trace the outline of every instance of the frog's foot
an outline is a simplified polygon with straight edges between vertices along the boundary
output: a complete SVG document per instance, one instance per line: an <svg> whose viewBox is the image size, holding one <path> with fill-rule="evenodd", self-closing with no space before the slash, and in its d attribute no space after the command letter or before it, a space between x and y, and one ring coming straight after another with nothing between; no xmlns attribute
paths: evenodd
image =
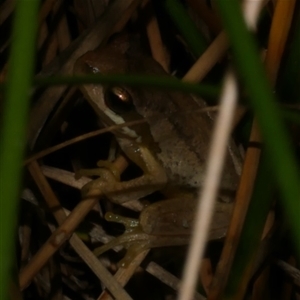
<svg viewBox="0 0 300 300"><path fill-rule="evenodd" d="M141 233L137 233L131 232L133 233L126 233L116 238L104 245L95 249L94 249L93 253L98 257L107 251L115 247L123 245L123 246L128 249L123 259L118 262L118 266L125 268L130 264L135 257L143 251L151 248L151 246L148 239L148 235L144 233L140 232Z"/></svg>
<svg viewBox="0 0 300 300"><path fill-rule="evenodd" d="M119 181L111 171L107 169L103 168L98 168L94 169L82 169L75 173L75 178L77 179L81 177L82 176L96 176L100 177L96 179L89 182L83 186L81 191L83 199L89 196L93 196L93 194L101 194L101 192L105 192L107 190L113 190L115 185L120 182ZM91 190L95 191L90 193ZM98 191L97 193L96 191L97 189Z"/></svg>
<svg viewBox="0 0 300 300"><path fill-rule="evenodd" d="M124 217L116 214L114 214L111 212L107 212L105 215L105 219L109 222L114 222L122 224L125 226L125 233L127 233L132 232L134 228L139 228L139 220L131 218Z"/></svg>
<svg viewBox="0 0 300 300"><path fill-rule="evenodd" d="M111 212L106 212L105 217L106 221L118 223L124 225L125 229L124 233L120 236L114 239L108 243L94 250L95 255L98 256L105 252L113 247L120 245L129 245L138 237L141 239L145 238L144 233L141 228L139 222L139 220L118 215Z"/></svg>
<svg viewBox="0 0 300 300"><path fill-rule="evenodd" d="M99 256L105 252L117 246L121 245L128 249L125 257L117 264L121 267L127 267L134 258L141 252L146 249L150 248L149 235L143 232L139 225L139 220L135 219L128 218L121 216L109 212L104 216L107 221L120 223L124 225L126 229L125 228L125 233L102 246L97 248L93 251L96 256Z"/></svg>
<svg viewBox="0 0 300 300"><path fill-rule="evenodd" d="M107 169L111 171L115 177L117 181L120 181L121 174L118 168L116 168L114 164L111 162L107 160L99 160L97 163L97 165L99 168L103 168Z"/></svg>
<svg viewBox="0 0 300 300"><path fill-rule="evenodd" d="M118 267L127 268L130 264L135 258L138 255L142 252L151 248L149 245L150 244L146 241L142 242L138 242L131 245L128 249L124 258L118 262Z"/></svg>
<svg viewBox="0 0 300 300"><path fill-rule="evenodd" d="M137 248L137 245L143 245L142 249L146 249L148 244L149 236L149 235L136 228L130 232L125 233L116 238L112 240L106 244L100 247L98 247L92 252L97 256L99 256L105 252L117 246L123 246L128 249L132 248L133 249ZM129 250L131 254L128 256L132 257L134 252L133 250ZM127 255L128 254L123 258L125 259Z"/></svg>

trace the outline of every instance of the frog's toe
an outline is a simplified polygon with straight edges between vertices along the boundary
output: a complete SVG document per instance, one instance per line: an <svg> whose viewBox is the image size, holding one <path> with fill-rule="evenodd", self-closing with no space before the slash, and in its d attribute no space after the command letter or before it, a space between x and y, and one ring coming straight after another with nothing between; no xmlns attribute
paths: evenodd
<svg viewBox="0 0 300 300"><path fill-rule="evenodd" d="M127 251L124 258L118 262L118 266L123 268L127 268L130 264L136 257L138 255L142 252L150 248L147 242L139 242L130 246Z"/></svg>
<svg viewBox="0 0 300 300"><path fill-rule="evenodd" d="M113 163L107 160L99 160L97 163L97 165L98 167L107 169L114 175L116 180L119 181L120 181L121 174L119 170L115 166Z"/></svg>
<svg viewBox="0 0 300 300"><path fill-rule="evenodd" d="M110 222L114 222L122 224L125 226L125 233L128 232L132 232L133 228L134 229L137 231L139 229L141 230L141 228L139 228L139 221L140 220L136 219L125 217L115 214L114 214L111 212L107 212L105 215L105 219Z"/></svg>

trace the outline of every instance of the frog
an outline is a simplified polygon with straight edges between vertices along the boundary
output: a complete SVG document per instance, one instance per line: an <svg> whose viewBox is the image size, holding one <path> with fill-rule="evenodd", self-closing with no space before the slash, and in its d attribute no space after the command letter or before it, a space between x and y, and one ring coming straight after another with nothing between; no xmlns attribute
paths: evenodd
<svg viewBox="0 0 300 300"><path fill-rule="evenodd" d="M94 251L99 256L114 246L122 244L129 250L120 265L125 266L140 252L149 248L187 244L190 237L198 194L204 182L206 162L215 115L208 110L202 112L207 106L206 102L201 98L184 93L165 90L118 85L82 84L80 89L102 123L106 126L121 124L134 120L145 120L138 126L125 126L114 131L116 139L125 156L142 170L142 176L122 182L118 173L108 161L99 161L98 169L82 170L81 174L96 175L101 176L82 187L82 194L84 198L103 187L103 178L110 178L112 188L104 194L114 203L121 204L130 201L140 199L156 191L160 191L167 199L149 205L142 210L138 221L107 213L105 218L110 221L122 223L125 227L125 232L114 240ZM141 51L135 40L123 35L114 38L105 46L86 53L78 59L74 67L74 75L96 74L126 74L130 73L163 76L171 76L151 56ZM241 159L240 153L234 141L228 143L224 169L209 235L209 240L222 239L226 234L234 202L234 196L239 182Z"/></svg>

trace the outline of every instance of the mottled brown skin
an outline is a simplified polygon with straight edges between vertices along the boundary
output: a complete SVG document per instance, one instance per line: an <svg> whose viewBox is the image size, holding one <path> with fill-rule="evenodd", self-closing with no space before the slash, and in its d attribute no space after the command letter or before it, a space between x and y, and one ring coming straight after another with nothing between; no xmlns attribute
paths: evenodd
<svg viewBox="0 0 300 300"><path fill-rule="evenodd" d="M120 203L144 196L155 190L164 190L169 191L174 189L181 194L188 194L187 198L194 198L195 192L203 185L205 162L208 154L211 134L213 126L213 116L208 113L199 112L200 109L206 107L205 102L201 99L194 98L186 94L150 89L122 87L130 96L133 105L130 111L120 114L124 121L140 118L147 120L145 125L130 128L136 133L135 137L129 136L123 129L115 134L124 153L144 170L144 175L136 179L125 182L122 182L124 189L123 195L110 195L113 201ZM121 38L114 41L104 48L87 53L79 59L75 67L75 73L85 74L89 73L112 74L129 73L168 76L160 65L151 58L137 52L137 48L133 46L125 39ZM212 227L212 231L220 228L218 234L212 234L211 238L224 237L231 213L233 196L237 187L239 176L235 166L240 162L240 157L235 144L231 141L228 146L228 152L225 164L217 206L215 222ZM182 217L186 212L190 213L193 209L178 198L173 202L167 201L157 205L151 206L142 213L141 220L143 231L151 235L160 233L168 235L181 234L179 228L174 228L174 233L169 228L161 214L164 207L169 211L170 204L177 211L179 227L190 223L191 218ZM104 97L105 88L94 85L88 85L81 88L85 96L96 112L106 125L116 124L114 120L104 113L105 108ZM139 187L137 193L132 193L132 186ZM86 190L98 185L95 180ZM151 226L151 218L156 225ZM168 214L172 214L172 207Z"/></svg>

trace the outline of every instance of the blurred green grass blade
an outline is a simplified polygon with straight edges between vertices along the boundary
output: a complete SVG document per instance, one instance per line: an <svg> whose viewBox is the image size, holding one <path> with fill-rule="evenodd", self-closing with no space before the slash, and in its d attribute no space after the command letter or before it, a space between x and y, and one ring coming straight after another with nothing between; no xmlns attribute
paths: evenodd
<svg viewBox="0 0 300 300"><path fill-rule="evenodd" d="M207 43L204 38L201 34L197 29L195 25L190 18L185 9L183 5L177 0L165 0L164 4L169 14L180 31L183 35L192 52L197 59L204 52L207 46Z"/></svg>
<svg viewBox="0 0 300 300"><path fill-rule="evenodd" d="M0 299L7 299L7 293L9 284L13 255L14 254L16 221L18 217L18 201L20 182L21 169L24 146L26 142L26 121L29 102L30 88L32 80L37 20L37 15L39 0L33 0L29 1L23 0L18 0L16 5L12 36L12 41L8 73L8 80L6 90L6 97L4 106L0 148L0 183L1 187L0 208L0 226L1 238L0 249L1 257L0 280Z"/></svg>
<svg viewBox="0 0 300 300"><path fill-rule="evenodd" d="M180 91L190 93L194 93L200 96L207 97L217 97L221 89L218 86L206 84L195 84L191 83L183 82L174 77L168 76L157 76L134 74L120 74L108 75L94 74L92 75L63 77L61 76L54 76L46 78L36 78L33 83L38 86L65 85L75 85L92 83L97 84L122 84L134 87L145 87L163 89L171 91Z"/></svg>
<svg viewBox="0 0 300 300"><path fill-rule="evenodd" d="M238 1L234 0L229 1L217 0L221 16L231 44L237 68L243 80L249 96L249 101L256 113L268 156L270 160L276 180L280 189L282 202L285 209L285 214L291 225L294 238L295 246L297 247L298 257L300 257L300 224L299 220L300 212L300 205L299 201L300 189L300 182L299 171L292 147L282 120L280 117L280 111L276 103L259 57L259 53L252 36L248 31L244 22Z"/></svg>
<svg viewBox="0 0 300 300"><path fill-rule="evenodd" d="M263 154L261 158L253 193L243 228L241 237L234 260L228 281L228 284L225 292L226 296L225 299L235 299L234 294L235 296L241 286L241 280L244 276L244 274L247 270L247 268L252 261L258 249L267 216L273 199L272 197L272 183L274 183L274 179L270 174L270 167L265 155Z"/></svg>

